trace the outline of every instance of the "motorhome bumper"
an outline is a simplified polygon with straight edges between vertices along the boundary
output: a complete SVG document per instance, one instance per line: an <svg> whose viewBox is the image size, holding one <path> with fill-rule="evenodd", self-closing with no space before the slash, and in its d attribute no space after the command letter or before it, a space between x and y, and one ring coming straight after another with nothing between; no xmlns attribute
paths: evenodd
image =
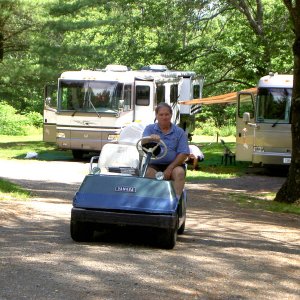
<svg viewBox="0 0 300 300"><path fill-rule="evenodd" d="M259 152L257 153L253 153L253 162L254 164L271 165L289 165L291 162L291 153L263 152Z"/></svg>
<svg viewBox="0 0 300 300"><path fill-rule="evenodd" d="M125 212L90 210L78 208L72 208L71 215L71 219L75 221L84 222L112 225L117 225L140 226L146 227L169 228L173 228L176 223L177 214L173 215L144 214L142 213L134 214L136 213Z"/></svg>

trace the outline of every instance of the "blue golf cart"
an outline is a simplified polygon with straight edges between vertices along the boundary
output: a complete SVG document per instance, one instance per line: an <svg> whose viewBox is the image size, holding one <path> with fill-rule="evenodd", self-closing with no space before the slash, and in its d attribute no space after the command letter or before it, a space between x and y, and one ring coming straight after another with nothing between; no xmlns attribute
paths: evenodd
<svg viewBox="0 0 300 300"><path fill-rule="evenodd" d="M183 234L185 227L187 198L185 190L179 199L177 199L172 181L162 179L164 174L159 171L154 179L145 177L150 160L161 158L167 153L167 148L163 141L155 142L149 137L137 139L136 144L123 142L106 144L103 148L100 155L92 157L90 163L90 172L84 179L74 197L71 213L70 230L72 239L77 242L87 242L93 240L94 231L110 226L131 226L150 227L156 231L160 247L167 249L171 249L175 246L178 234Z"/></svg>

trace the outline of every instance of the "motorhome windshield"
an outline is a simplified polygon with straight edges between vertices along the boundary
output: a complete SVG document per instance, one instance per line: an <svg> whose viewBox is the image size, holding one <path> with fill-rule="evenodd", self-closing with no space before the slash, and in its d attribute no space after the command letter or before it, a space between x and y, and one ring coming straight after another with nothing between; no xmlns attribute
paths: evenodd
<svg viewBox="0 0 300 300"><path fill-rule="evenodd" d="M59 86L58 97L58 106L60 111L67 111L90 112L103 112L112 113L118 111L119 106L119 102L122 96L123 84L116 82L100 81L68 80L60 80Z"/></svg>
<svg viewBox="0 0 300 300"><path fill-rule="evenodd" d="M290 110L291 104L292 88L259 88L258 91L256 104L257 108L256 121L262 123L273 123L271 124L286 123L284 124L290 123Z"/></svg>

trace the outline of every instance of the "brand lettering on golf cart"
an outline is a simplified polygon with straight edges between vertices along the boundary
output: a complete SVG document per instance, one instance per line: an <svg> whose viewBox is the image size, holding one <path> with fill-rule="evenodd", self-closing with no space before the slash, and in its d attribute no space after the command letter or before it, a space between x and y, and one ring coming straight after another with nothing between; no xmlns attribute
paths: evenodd
<svg viewBox="0 0 300 300"><path fill-rule="evenodd" d="M134 187L118 186L116 188L115 186L115 191L118 192L125 192L134 193L136 192L136 188Z"/></svg>

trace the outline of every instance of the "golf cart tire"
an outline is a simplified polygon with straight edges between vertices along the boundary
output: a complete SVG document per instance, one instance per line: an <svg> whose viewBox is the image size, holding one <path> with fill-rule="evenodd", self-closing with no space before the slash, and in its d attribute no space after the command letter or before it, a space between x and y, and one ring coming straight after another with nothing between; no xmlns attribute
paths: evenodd
<svg viewBox="0 0 300 300"><path fill-rule="evenodd" d="M78 242L88 242L92 240L93 234L93 229L92 229L90 224L73 220L71 220L70 227L71 238L75 241Z"/></svg>
<svg viewBox="0 0 300 300"><path fill-rule="evenodd" d="M160 239L161 237L160 243L162 248L167 249L172 249L175 247L177 239L178 223L178 219L177 221L174 228L162 229Z"/></svg>

